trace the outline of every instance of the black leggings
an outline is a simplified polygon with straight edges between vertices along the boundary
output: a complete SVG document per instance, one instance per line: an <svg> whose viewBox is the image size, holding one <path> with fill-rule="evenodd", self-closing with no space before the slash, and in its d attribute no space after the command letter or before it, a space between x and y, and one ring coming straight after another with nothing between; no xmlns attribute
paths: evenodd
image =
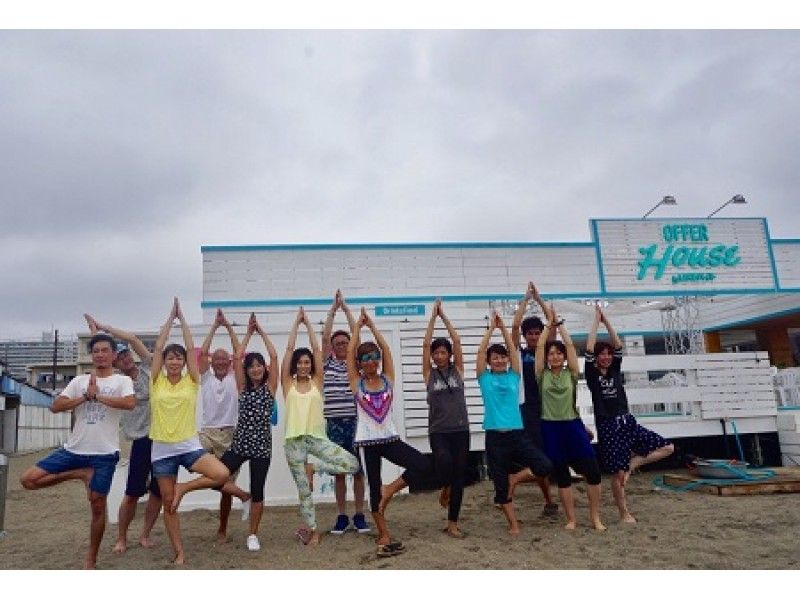
<svg viewBox="0 0 800 598"><path fill-rule="evenodd" d="M250 488L251 498L253 502L263 502L264 498L264 488L268 471L270 464L270 458L266 458L248 457L240 455L230 450L226 450L219 460L228 468L231 473L237 471L245 461L249 461L250 473ZM217 486L216 491L222 488Z"/></svg>
<svg viewBox="0 0 800 598"><path fill-rule="evenodd" d="M552 475L551 477L555 480L559 488L567 488L571 486L571 475L569 470L570 466L578 473L585 477L587 484L592 485L596 485L601 483L601 475L598 463L596 458L585 458L576 460L572 462L563 462L555 463Z"/></svg>
<svg viewBox="0 0 800 598"><path fill-rule="evenodd" d="M422 480L427 474L429 467L428 461L424 455L409 445L398 439L384 444L365 445L361 447L363 451L363 457L369 488L371 513L377 513L381 497L381 457L405 469L401 476L407 484Z"/></svg>
<svg viewBox="0 0 800 598"><path fill-rule="evenodd" d="M508 476L513 463L517 463L524 467L530 468L533 474L540 477L548 476L553 469L553 465L546 455L534 445L530 438L523 430L499 431L487 430L485 436L485 444L488 467L495 487L495 495L494 502L501 505L509 503L509 485Z"/></svg>
<svg viewBox="0 0 800 598"><path fill-rule="evenodd" d="M450 495L448 513L448 521L458 521L463 495L465 472L469 455L470 434L467 430L460 432L439 432L430 433L429 438L430 444L434 458L435 469L438 480L441 485L450 487Z"/></svg>

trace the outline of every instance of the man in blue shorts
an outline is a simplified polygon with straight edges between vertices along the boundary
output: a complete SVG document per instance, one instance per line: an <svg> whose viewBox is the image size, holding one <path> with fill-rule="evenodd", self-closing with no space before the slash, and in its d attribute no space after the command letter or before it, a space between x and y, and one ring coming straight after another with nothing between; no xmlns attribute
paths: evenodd
<svg viewBox="0 0 800 598"><path fill-rule="evenodd" d="M125 493L120 504L118 515L117 540L112 551L120 555L127 550L127 531L136 514L139 499L149 491L139 543L142 547L149 548L155 546L149 535L158 517L162 504L160 493L156 479L152 474L151 453L152 441L149 437L150 417L149 393L150 389L150 364L152 360L152 354L138 337L131 332L113 327L107 324L99 324L89 313L85 315L91 334L96 334L101 330L124 342L117 345L117 355L113 365L120 371L131 378L137 405L133 410L123 413L121 419L122 430L128 440L132 441L129 458L128 471ZM132 350L139 356L140 364L134 361Z"/></svg>
<svg viewBox="0 0 800 598"><path fill-rule="evenodd" d="M113 373L113 363L116 356L115 340L109 335L97 334L90 339L88 345L93 365L93 372L75 377L54 401L50 408L53 413L74 411L74 427L63 447L55 451L22 474L20 482L26 489L35 490L75 479L83 481L86 486L91 512L90 545L84 563L84 568L95 568L99 548L106 524L107 497L116 465L119 459L119 422L123 410L132 410L136 403L131 379L127 376Z"/></svg>

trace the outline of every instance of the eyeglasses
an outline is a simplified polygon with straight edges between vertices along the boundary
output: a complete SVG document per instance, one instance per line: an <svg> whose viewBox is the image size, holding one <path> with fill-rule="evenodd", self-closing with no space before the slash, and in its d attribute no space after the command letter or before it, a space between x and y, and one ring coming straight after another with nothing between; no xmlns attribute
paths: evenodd
<svg viewBox="0 0 800 598"><path fill-rule="evenodd" d="M369 361L380 361L381 357L380 353L376 352L371 352L373 353L368 353L363 355L359 357L359 361L363 363Z"/></svg>

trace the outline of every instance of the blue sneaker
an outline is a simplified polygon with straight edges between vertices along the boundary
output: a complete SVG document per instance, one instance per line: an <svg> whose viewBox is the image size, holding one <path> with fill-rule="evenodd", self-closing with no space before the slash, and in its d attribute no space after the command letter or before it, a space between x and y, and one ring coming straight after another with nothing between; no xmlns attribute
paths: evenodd
<svg viewBox="0 0 800 598"><path fill-rule="evenodd" d="M349 525L349 518L345 514L340 514L337 518L336 523L329 533L336 535L342 535L348 529Z"/></svg>
<svg viewBox="0 0 800 598"><path fill-rule="evenodd" d="M368 533L371 531L366 521L363 513L356 513L353 517L353 524L358 533Z"/></svg>

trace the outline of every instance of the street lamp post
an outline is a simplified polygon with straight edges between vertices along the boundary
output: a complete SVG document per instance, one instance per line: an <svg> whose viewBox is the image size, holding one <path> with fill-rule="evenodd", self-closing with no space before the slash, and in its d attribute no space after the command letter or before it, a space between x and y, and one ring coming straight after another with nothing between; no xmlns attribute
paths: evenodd
<svg viewBox="0 0 800 598"><path fill-rule="evenodd" d="M662 198L659 202L643 215L642 220L644 220L661 205L676 205L677 203L676 199L672 195L667 195Z"/></svg>
<svg viewBox="0 0 800 598"><path fill-rule="evenodd" d="M730 204L746 204L747 202L744 196L740 194L736 194L730 199L724 203L718 208L712 212L708 216L709 218L713 216L720 211L725 207Z"/></svg>

